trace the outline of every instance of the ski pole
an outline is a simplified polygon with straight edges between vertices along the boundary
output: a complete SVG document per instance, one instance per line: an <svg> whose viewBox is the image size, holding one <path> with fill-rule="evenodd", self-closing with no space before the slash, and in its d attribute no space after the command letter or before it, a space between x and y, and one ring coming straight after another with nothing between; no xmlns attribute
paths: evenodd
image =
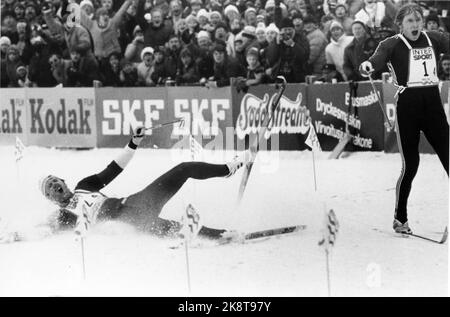
<svg viewBox="0 0 450 317"><path fill-rule="evenodd" d="M153 126L145 128L145 131L150 130L157 129L168 125L172 125L176 123L180 122L180 126L181 128L184 124L184 119L182 118L175 120Z"/></svg>
<svg viewBox="0 0 450 317"><path fill-rule="evenodd" d="M386 121L385 124L386 128L388 128L391 130L395 129L394 128L391 124L391 123L389 119L382 103L381 100L380 96L377 90L376 89L374 82L371 76L371 74L368 75L368 76L373 90L377 98L377 101L383 113L384 117Z"/></svg>

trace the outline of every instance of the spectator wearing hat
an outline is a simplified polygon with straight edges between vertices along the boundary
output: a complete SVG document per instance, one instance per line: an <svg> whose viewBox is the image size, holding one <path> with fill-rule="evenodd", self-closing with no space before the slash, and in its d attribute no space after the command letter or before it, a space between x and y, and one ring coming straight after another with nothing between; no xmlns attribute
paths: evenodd
<svg viewBox="0 0 450 317"><path fill-rule="evenodd" d="M121 57L119 53L115 52L112 52L108 58L108 64L104 69L104 70L101 75L101 79L103 86L108 87L108 86L115 87L119 87L123 84L122 83L120 79L120 74L122 70L120 61Z"/></svg>
<svg viewBox="0 0 450 317"><path fill-rule="evenodd" d="M438 70L438 75L439 79L443 81L447 81L450 80L450 54L444 54L440 59Z"/></svg>
<svg viewBox="0 0 450 317"><path fill-rule="evenodd" d="M426 17L425 22L425 29L428 31L438 31L440 22L437 13L432 12Z"/></svg>
<svg viewBox="0 0 450 317"><path fill-rule="evenodd" d="M304 22L304 27L308 41L309 41L310 52L308 62L308 68L310 73L314 75L319 75L322 73L322 69L326 62L325 49L328 44L328 40L322 31L318 27L316 20L312 17L306 17L303 22Z"/></svg>
<svg viewBox="0 0 450 317"><path fill-rule="evenodd" d="M213 69L213 76L209 77L208 80L200 80L200 82L205 84L206 87L211 88L229 86L231 82L231 78L236 78L245 76L245 68L234 58L227 55L226 50L226 46L224 42L216 42L212 49L213 53L214 62Z"/></svg>
<svg viewBox="0 0 450 317"><path fill-rule="evenodd" d="M80 3L80 10L84 11L85 14L92 20L94 19L95 9L93 4L91 0L82 0Z"/></svg>
<svg viewBox="0 0 450 317"><path fill-rule="evenodd" d="M6 60L7 54L8 49L11 44L11 40L6 36L2 36L0 39L0 48L1 60L2 62Z"/></svg>
<svg viewBox="0 0 450 317"><path fill-rule="evenodd" d="M360 81L367 80L361 76L360 72L358 71L359 65L370 57L372 52L365 51L365 46L368 41L372 40L367 33L366 25L360 20L355 20L352 25L352 30L354 38L350 44L345 48L344 53L344 72L348 81ZM372 76L376 77L377 73Z"/></svg>
<svg viewBox="0 0 450 317"><path fill-rule="evenodd" d="M33 24L40 24L41 20L40 22L39 16L40 12L38 7L36 3L32 1L28 1L25 5L25 11L24 16L26 20L30 25Z"/></svg>
<svg viewBox="0 0 450 317"><path fill-rule="evenodd" d="M144 33L144 42L146 46L154 47L164 45L168 41L169 37L174 31L172 26L170 22L165 23L161 9L156 8L151 10L151 18L150 23L146 21L144 8L145 0L139 0L137 8L136 21L140 26Z"/></svg>
<svg viewBox="0 0 450 317"><path fill-rule="evenodd" d="M18 48L14 45L9 45L6 55L6 59L4 63L2 63L2 74L4 73L5 77L4 81L5 81L4 85L8 87L18 87L18 79L16 70L18 66L24 65L20 58Z"/></svg>
<svg viewBox="0 0 450 317"><path fill-rule="evenodd" d="M256 15L257 17L256 10L256 9L252 7L250 7L246 9L244 15L244 20L247 26L248 25L256 27L257 26Z"/></svg>
<svg viewBox="0 0 450 317"><path fill-rule="evenodd" d="M224 22L222 18L222 16L220 12L218 11L211 11L213 12L209 13L209 21L212 27L217 27L219 24Z"/></svg>
<svg viewBox="0 0 450 317"><path fill-rule="evenodd" d="M189 14L190 13L192 15L197 16L197 13L201 10L202 6L203 5L202 0L190 0L189 4L190 10Z"/></svg>
<svg viewBox="0 0 450 317"><path fill-rule="evenodd" d="M19 53L23 61L27 64L28 62L27 54L26 52L30 50L30 41L29 43L30 35L30 30L25 20L21 21L19 21L16 25L17 32L18 38L16 44L17 47L19 51ZM64 38L61 39L64 41Z"/></svg>
<svg viewBox="0 0 450 317"><path fill-rule="evenodd" d="M239 17L240 19L241 15L238 9L235 5L231 4L230 4L225 7L223 12L226 18L230 21L234 18Z"/></svg>
<svg viewBox="0 0 450 317"><path fill-rule="evenodd" d="M94 45L94 54L99 61L102 69L108 65L111 53L115 52L120 54L122 52L120 44L118 31L120 26L120 23L128 7L132 4L132 0L125 0L119 10L110 18L108 10L110 5L112 9L112 2L102 0L103 7L96 10L96 20L92 20L81 10L81 25L85 27L91 34Z"/></svg>
<svg viewBox="0 0 450 317"><path fill-rule="evenodd" d="M348 14L348 12L347 5L342 3L337 5L334 12L335 20L341 24L344 30L345 34L351 36L352 34L351 26L353 21L353 20Z"/></svg>
<svg viewBox="0 0 450 317"><path fill-rule="evenodd" d="M171 76L168 72L169 68L168 69L168 64L166 60L165 50L164 46L159 46L155 48L154 53L154 70L151 76L152 81L154 82L156 86L165 84L166 80L175 80L176 75L176 71L175 70L175 75Z"/></svg>
<svg viewBox="0 0 450 317"><path fill-rule="evenodd" d="M308 57L304 48L298 43L294 41L295 31L292 22L289 18L283 18L281 22L280 41L279 43L275 42L269 44L267 51L270 55L266 54L265 58L267 63L265 72L270 81L273 81L277 76L281 75L285 77L288 83L295 83L304 82L305 80Z"/></svg>
<svg viewBox="0 0 450 317"><path fill-rule="evenodd" d="M17 20L21 20L25 19L25 6L20 2L15 2L15 3L12 10L15 14L15 16ZM2 8L2 10L7 10L6 8Z"/></svg>
<svg viewBox="0 0 450 317"><path fill-rule="evenodd" d="M341 74L337 71L335 65L333 64L325 64L323 67L322 71L322 75L315 80L314 83L335 83L342 82L345 80L344 79Z"/></svg>
<svg viewBox="0 0 450 317"><path fill-rule="evenodd" d="M266 28L264 24L263 23L259 23L255 31L256 38L258 42L260 49L263 49L267 47L268 43L266 37Z"/></svg>
<svg viewBox="0 0 450 317"><path fill-rule="evenodd" d="M373 0L364 0L363 7L362 9L358 11L355 15L355 20L362 21L365 25L371 29L373 29L380 26L381 22L385 16L385 5L383 1Z"/></svg>
<svg viewBox="0 0 450 317"><path fill-rule="evenodd" d="M137 24L133 31L133 39L130 44L129 43L125 50L124 57L125 59L132 62L133 63L139 63L142 61L140 56L143 49L145 47L144 42L144 36L141 27Z"/></svg>
<svg viewBox="0 0 450 317"><path fill-rule="evenodd" d="M14 43L16 43L18 37L16 28L16 24L17 22L15 17L15 13L12 11L8 11L2 10L1 15L1 34L2 36L6 36Z"/></svg>
<svg viewBox="0 0 450 317"><path fill-rule="evenodd" d="M19 65L16 70L17 76L17 81L18 87L26 88L27 87L33 87L37 86L28 78L28 72L27 67L23 65Z"/></svg>
<svg viewBox="0 0 450 317"><path fill-rule="evenodd" d="M259 52L260 46L256 37L256 31L255 27L251 26L245 26L242 32L241 31L242 41L242 47L240 51L236 51L235 57L236 57L243 67L247 67L246 54L248 50L254 47L258 49Z"/></svg>
<svg viewBox="0 0 450 317"><path fill-rule="evenodd" d="M146 47L142 50L141 54L141 58L142 62L137 65L138 85L143 86L155 86L155 84L152 79L151 76L154 70L154 49L151 47Z"/></svg>
<svg viewBox="0 0 450 317"><path fill-rule="evenodd" d="M330 27L330 32L331 36L330 39L330 43L326 46L325 51L326 59L326 63L335 65L337 71L341 74L344 79L346 78L343 66L344 64L344 53L345 49L353 40L353 36L347 36L344 31L344 29L340 22L336 21L333 21Z"/></svg>
<svg viewBox="0 0 450 317"><path fill-rule="evenodd" d="M198 34L200 30L197 18L193 15L189 15L189 16L185 18L187 25L187 29L181 34L181 38L183 42L187 45L196 41L197 34ZM203 32L208 32L204 30L203 30Z"/></svg>
<svg viewBox="0 0 450 317"><path fill-rule="evenodd" d="M221 41L226 42L226 48L228 56L230 56L235 57L233 37L231 36L227 26L224 22L220 22L216 27L213 34L214 41L218 40Z"/></svg>
<svg viewBox="0 0 450 317"><path fill-rule="evenodd" d="M76 50L83 55L89 55L95 58L92 51L93 47L93 43L91 41L91 36L88 30L79 24L73 23L69 18L69 14L65 14L62 19L62 23L64 28L64 36L67 49L69 53Z"/></svg>
<svg viewBox="0 0 450 317"><path fill-rule="evenodd" d="M209 20L209 13L203 8L199 10L196 17L198 21L200 30L204 30L210 32L210 33L213 32L214 28L210 23Z"/></svg>
<svg viewBox="0 0 450 317"><path fill-rule="evenodd" d="M181 43L179 39L176 35L172 34L166 46L167 48L165 53L166 69L167 77L171 77L172 80L174 80L176 76L177 70L181 64L180 54L182 47Z"/></svg>
<svg viewBox="0 0 450 317"><path fill-rule="evenodd" d="M286 12L288 10L287 9L285 5L279 0L267 0L264 8L267 14L265 23L267 25L273 22L277 27L281 28L280 24L283 17L283 8Z"/></svg>
<svg viewBox="0 0 450 317"><path fill-rule="evenodd" d="M200 76L198 75L197 68L194 57L191 51L187 48L185 48L180 52L181 64L177 71L176 80L176 85L184 85L195 84L199 82Z"/></svg>
<svg viewBox="0 0 450 317"><path fill-rule="evenodd" d="M77 50L72 50L70 53L71 63L67 71L67 75L68 81L67 85L70 87L92 87L94 82L101 79L98 64L95 58L93 58L89 55L83 55L81 51Z"/></svg>
<svg viewBox="0 0 450 317"><path fill-rule="evenodd" d="M197 36L197 43L192 43L186 46L192 53L195 58L195 62L197 66L197 70L198 74L201 78L208 78L214 75L214 61L212 51L211 49L212 43L209 32L204 31L200 31Z"/></svg>

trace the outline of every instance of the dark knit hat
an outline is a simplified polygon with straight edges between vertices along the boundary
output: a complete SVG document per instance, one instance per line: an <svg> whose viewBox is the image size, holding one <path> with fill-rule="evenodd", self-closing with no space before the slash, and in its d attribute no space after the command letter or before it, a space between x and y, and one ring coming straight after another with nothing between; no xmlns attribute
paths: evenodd
<svg viewBox="0 0 450 317"><path fill-rule="evenodd" d="M430 13L426 18L426 25L429 21L433 21L437 23L438 25L439 23L439 18L437 14L435 13Z"/></svg>

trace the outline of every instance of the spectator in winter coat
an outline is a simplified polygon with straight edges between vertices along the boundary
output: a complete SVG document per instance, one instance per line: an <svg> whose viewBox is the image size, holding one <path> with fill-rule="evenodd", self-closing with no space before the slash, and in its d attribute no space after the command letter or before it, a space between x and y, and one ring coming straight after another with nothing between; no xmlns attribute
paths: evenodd
<svg viewBox="0 0 450 317"><path fill-rule="evenodd" d="M136 20L140 26L144 33L144 42L145 46L154 47L164 45L168 41L169 37L174 31L172 26L170 22L165 23L161 10L157 8L152 9L151 16L151 20L149 24L144 16L145 12L143 8L146 0L139 0L137 8Z"/></svg>
<svg viewBox="0 0 450 317"><path fill-rule="evenodd" d="M325 52L325 48L328 44L326 37L323 33L318 27L317 23L314 18L310 17L304 18L304 27L310 46L310 52L308 62L308 67L311 73L317 75L321 75L323 66L326 64Z"/></svg>
<svg viewBox="0 0 450 317"><path fill-rule="evenodd" d="M213 75L206 81L200 82L205 84L206 87L213 88L218 87L229 86L231 81L229 80L232 78L236 78L241 76L245 76L245 68L235 59L231 57L227 56L225 43L221 42L214 45L213 50L214 65L213 67L214 71Z"/></svg>
<svg viewBox="0 0 450 317"><path fill-rule="evenodd" d="M335 15L335 20L339 22L343 27L345 34L351 36L352 34L351 26L354 19L348 16L348 10L346 5L344 4L338 4L336 7L334 17Z"/></svg>
<svg viewBox="0 0 450 317"><path fill-rule="evenodd" d="M344 32L342 25L338 21L333 21L331 25L330 30L331 35L330 42L325 48L326 60L326 64L334 64L338 72L346 79L346 77L343 66L344 64L344 53L345 49L353 40L353 36L347 36Z"/></svg>
<svg viewBox="0 0 450 317"><path fill-rule="evenodd" d="M169 21L170 21L175 34L178 35L177 24L184 18L182 17L183 9L182 4L180 0L171 0L169 6L169 17L168 15Z"/></svg>
<svg viewBox="0 0 450 317"><path fill-rule="evenodd" d="M354 37L353 41L345 48L344 53L344 72L348 81L362 81L367 79L362 77L358 69L361 63L369 58L373 52L369 52L364 49L366 45L371 39L367 33L365 24L361 21L355 20L352 25L352 29ZM376 73L372 76L376 77Z"/></svg>
<svg viewBox="0 0 450 317"><path fill-rule="evenodd" d="M270 43L267 49L269 51L273 50L271 46L275 46L274 53L274 59L273 57L274 64L270 63L266 69L266 76L267 74L272 82L277 76L281 75L285 77L288 83L297 83L305 81L306 72L306 68L308 57L304 48L299 44L294 41L295 33L292 21L288 18L283 18L281 22L280 43Z"/></svg>
<svg viewBox="0 0 450 317"><path fill-rule="evenodd" d="M120 87L122 84L120 78L121 69L120 60L120 54L116 52L112 52L109 57L108 60L108 64L104 69L101 80L104 87L105 86Z"/></svg>
<svg viewBox="0 0 450 317"><path fill-rule="evenodd" d="M26 88L27 87L34 87L36 86L33 82L32 83L28 77L28 71L26 67L22 65L21 65L17 67L16 73L17 73L18 87Z"/></svg>
<svg viewBox="0 0 450 317"><path fill-rule="evenodd" d="M124 87L133 87L138 86L138 77L136 68L135 68L133 63L124 59L121 61L122 69L120 73L120 77L121 85Z"/></svg>
<svg viewBox="0 0 450 317"><path fill-rule="evenodd" d="M167 44L167 48L165 56L166 72L166 77L170 77L173 81L176 77L177 70L181 64L181 59L180 54L182 47L179 38L173 34L170 38Z"/></svg>
<svg viewBox="0 0 450 317"><path fill-rule="evenodd" d="M264 68L261 64L259 60L259 50L253 47L247 51L246 57L248 66L247 69L245 84L247 87L257 85L263 82L264 74L265 76Z"/></svg>
<svg viewBox="0 0 450 317"><path fill-rule="evenodd" d="M180 56L182 62L177 72L176 81L176 85L185 85L198 83L200 78L197 72L197 66L196 68L194 57L189 49L186 48L181 51Z"/></svg>
<svg viewBox="0 0 450 317"><path fill-rule="evenodd" d="M195 58L195 62L197 66L197 71L200 77L205 81L214 74L214 61L211 50L212 43L208 32L204 31L200 31L197 36L197 41L198 45L192 44L187 46L191 51Z"/></svg>
<svg viewBox="0 0 450 317"><path fill-rule="evenodd" d="M181 38L182 40L185 44L189 44L195 42L196 38L197 35L200 30L197 18L193 15L189 15L186 19L187 29L181 34Z"/></svg>
<svg viewBox="0 0 450 317"><path fill-rule="evenodd" d="M355 14L355 20L362 21L365 25L371 29L374 29L375 27L379 27L385 15L385 5L383 1L371 0L364 0L364 4L362 9Z"/></svg>
<svg viewBox="0 0 450 317"><path fill-rule="evenodd" d="M63 87L67 87L68 85L68 79L67 75L68 73L68 69L71 65L71 60L65 60L58 54L52 54L49 59L48 61L50 66L53 77L55 79L56 83L62 85Z"/></svg>
<svg viewBox="0 0 450 317"><path fill-rule="evenodd" d="M7 50L6 58L5 62L2 66L1 72L2 71L6 76L6 82L8 87L19 87L18 84L17 72L16 71L18 66L24 65L20 59L19 52L16 46L14 45L10 45Z"/></svg>
<svg viewBox="0 0 450 317"><path fill-rule="evenodd" d="M78 50L74 50L70 52L71 60L71 64L67 71L68 85L70 87L92 87L94 81L100 79L99 69L98 64L95 58L90 55L82 55Z"/></svg>
<svg viewBox="0 0 450 317"><path fill-rule="evenodd" d="M154 70L153 61L154 63L154 52L153 48L149 47L147 47L142 50L141 55L142 62L137 65L138 82L140 86L155 86L155 81L154 83L151 76Z"/></svg>
<svg viewBox="0 0 450 317"><path fill-rule="evenodd" d="M154 70L151 76L152 80L155 84L156 85L162 85L166 82L166 78L168 80L175 80L176 72L173 77L169 76L167 70L168 70L166 58L165 54L165 50L163 46L159 46L154 49Z"/></svg>
<svg viewBox="0 0 450 317"><path fill-rule="evenodd" d="M103 66L108 67L109 61L109 56L114 52L121 54L121 47L119 41L119 35L118 31L121 20L129 6L132 4L132 0L125 0L121 7L112 18L109 17L109 13L106 7L99 8L96 12L96 20L92 20L81 10L81 25L85 27L91 34L94 45L94 55L100 62L102 69ZM109 1L107 5L109 7Z"/></svg>
<svg viewBox="0 0 450 317"><path fill-rule="evenodd" d="M141 53L144 47L144 38L142 30L138 24L134 29L133 34L133 39L132 41L127 47L124 54L125 59L132 62L133 63L140 63L141 61Z"/></svg>
<svg viewBox="0 0 450 317"><path fill-rule="evenodd" d="M2 61L6 60L7 54L8 49L11 44L11 42L9 38L5 36L2 36L0 39L0 45L1 61Z"/></svg>
<svg viewBox="0 0 450 317"><path fill-rule="evenodd" d="M2 36L6 36L14 43L15 43L17 39L17 35L16 24L17 23L14 12L12 11L6 11L2 10L1 15L1 34Z"/></svg>
<svg viewBox="0 0 450 317"><path fill-rule="evenodd" d="M93 57L91 38L89 32L82 26L74 23L70 23L73 21L68 20L69 14L63 15L62 21L64 28L64 35L68 52L77 51L84 55L88 55Z"/></svg>

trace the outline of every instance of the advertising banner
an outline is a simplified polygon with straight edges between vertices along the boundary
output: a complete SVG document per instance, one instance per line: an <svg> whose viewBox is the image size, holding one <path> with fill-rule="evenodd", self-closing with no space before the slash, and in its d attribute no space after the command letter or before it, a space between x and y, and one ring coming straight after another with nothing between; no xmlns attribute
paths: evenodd
<svg viewBox="0 0 450 317"><path fill-rule="evenodd" d="M318 137L323 150L331 152L334 148L344 136L346 131L346 126L348 126L348 130L352 137L351 141L345 146L345 151L378 151L383 150L384 146L383 131L383 114L377 103L376 95L372 90L370 83L361 82L356 84L356 97L351 97L350 87L349 83L330 84L321 84L309 85L307 89L308 99L308 107ZM377 83L376 86L381 92L381 84Z"/></svg>
<svg viewBox="0 0 450 317"><path fill-rule="evenodd" d="M280 100L280 103L271 120L264 136L265 142L261 146L262 149L281 150L300 150L309 149L305 144L309 129L309 112L306 106L306 85L300 84L288 84L284 93ZM256 137L257 133L260 129L265 117L268 113L269 109L277 95L278 89L273 85L262 85L260 86L250 87L246 93L238 92L234 87L233 92L233 120L235 124L237 143L237 148L241 149L248 146L249 139Z"/></svg>
<svg viewBox="0 0 450 317"><path fill-rule="evenodd" d="M50 147L71 147L75 148L96 147L96 130L94 96L94 89L88 88L61 89L57 88L27 88L25 89L2 89L1 108L2 121L1 126L1 144L10 144L16 135L20 137L26 145L34 145Z"/></svg>
<svg viewBox="0 0 450 317"><path fill-rule="evenodd" d="M15 143L16 136L20 138L23 143L27 144L26 139L26 114L27 108L25 105L25 90L20 88L1 88L0 109L0 145L10 145Z"/></svg>
<svg viewBox="0 0 450 317"><path fill-rule="evenodd" d="M99 128L98 147L115 147L124 146L132 134L133 129L139 126L151 127L160 124L178 119L184 119L183 125L177 124L147 131L146 134L150 136L142 142L142 147L165 148L170 148L191 134L198 140L202 140L202 146L221 134L227 126L232 126L231 117L231 95L229 87L217 89L209 89L202 87L159 87L155 88L129 88L125 89L103 88L96 89L97 113L97 123Z"/></svg>
<svg viewBox="0 0 450 317"><path fill-rule="evenodd" d="M27 113L27 141L28 145L50 146L59 147L88 148L95 147L97 131L96 132L94 88L73 88L69 89L51 88L25 88Z"/></svg>

